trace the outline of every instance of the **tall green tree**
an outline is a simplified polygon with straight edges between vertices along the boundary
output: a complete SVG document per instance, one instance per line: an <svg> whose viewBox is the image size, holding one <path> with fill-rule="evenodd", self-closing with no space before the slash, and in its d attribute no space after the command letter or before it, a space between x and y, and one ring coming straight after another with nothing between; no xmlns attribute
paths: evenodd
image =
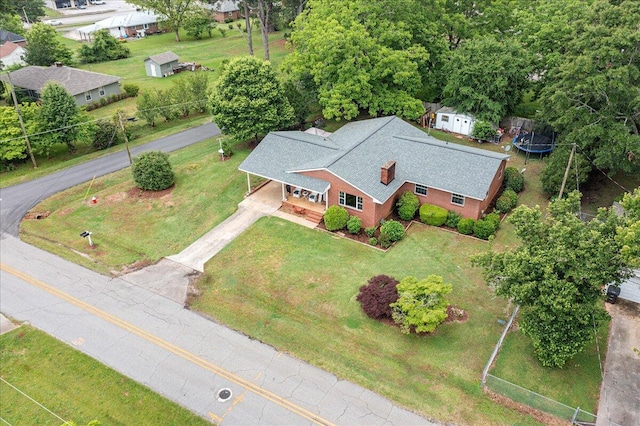
<svg viewBox="0 0 640 426"><path fill-rule="evenodd" d="M518 207L509 218L522 244L516 248L502 253L490 251L472 258L473 264L482 267L485 280L500 295L513 300L521 305L520 328L531 339L537 357L544 366L561 367L571 358L583 349L594 337L594 328L608 317L602 306L602 286L608 283L620 283L627 275L624 261L620 253L620 245L616 240L616 229L620 222L618 217L610 210L601 209L596 218L586 223L576 216L580 206L580 194L575 190L565 199L555 201L550 204L547 215L543 216L540 208Z"/></svg>
<svg viewBox="0 0 640 426"><path fill-rule="evenodd" d="M51 148L55 143L62 143L66 144L70 151L74 151L76 140L79 134L80 111L73 97L58 83L51 82L46 84L41 94L41 107L39 113L40 131L45 132L41 137L40 149L48 156Z"/></svg>
<svg viewBox="0 0 640 426"><path fill-rule="evenodd" d="M32 23L37 21L41 17L45 16L45 4L44 0L2 0L0 3L0 14L12 14L19 15L22 20L31 22Z"/></svg>
<svg viewBox="0 0 640 426"><path fill-rule="evenodd" d="M209 103L215 122L223 132L240 141L245 141L252 138L257 142L260 135L265 135L269 132L291 126L293 119L293 109L285 96L282 88L270 63L251 56L233 59L227 66L214 86Z"/></svg>
<svg viewBox="0 0 640 426"><path fill-rule="evenodd" d="M640 268L640 187L631 192L625 193L620 203L624 209L624 215L621 219L624 225L618 227L616 231L617 233L616 237L617 241L621 246L621 253L623 260L629 267L636 268Z"/></svg>
<svg viewBox="0 0 640 426"><path fill-rule="evenodd" d="M640 44L640 32L637 27L640 20L640 3L636 1L621 1L595 0L583 4L582 16L571 24L572 32L564 44L549 54L554 59L547 62L549 66L545 74L545 84L540 93L541 117L559 132L561 143L577 145L580 153L597 167L613 174L620 171L630 174L640 173L640 56L638 52Z"/></svg>
<svg viewBox="0 0 640 426"><path fill-rule="evenodd" d="M160 114L159 108L161 107L161 103L157 90L143 90L136 98L136 105L137 109L136 116L145 120L150 127L155 127L155 120Z"/></svg>
<svg viewBox="0 0 640 426"><path fill-rule="evenodd" d="M480 119L496 123L519 103L528 84L528 75L531 68L529 58L526 52L517 41L500 41L491 36L486 36L465 42L459 48L452 52L444 68L444 74L446 78L446 84L443 91L444 103L455 108L461 112L471 113Z"/></svg>
<svg viewBox="0 0 640 426"><path fill-rule="evenodd" d="M83 44L79 51L80 60L84 63L94 63L122 59L130 57L131 55L130 49L111 35L107 29L102 29L94 33L94 40L92 44Z"/></svg>
<svg viewBox="0 0 640 426"><path fill-rule="evenodd" d="M26 32L24 28L23 23L21 18L18 14L4 13L0 13L0 28L4 30L12 32L16 34L24 36Z"/></svg>
<svg viewBox="0 0 640 426"><path fill-rule="evenodd" d="M189 16L193 13L198 13L201 9L199 5L193 0L132 0L132 4L139 6L142 8L152 10L165 17L161 22L162 25L174 33L176 42L180 42L179 30L184 24Z"/></svg>
<svg viewBox="0 0 640 426"><path fill-rule="evenodd" d="M10 162L27 158L27 148L23 133L20 125L17 113L14 107L0 107L0 164L5 166ZM35 103L22 103L20 108L26 130L28 135L32 135L38 132L38 121L37 119L40 107ZM37 138L30 136L30 140L33 145L38 139Z"/></svg>
<svg viewBox="0 0 640 426"><path fill-rule="evenodd" d="M418 1L406 0L384 0L373 2L358 0L347 2L336 0L310 0L306 9L294 22L291 40L296 50L285 59L285 68L296 80L311 76L325 118L351 119L357 116L361 110L366 110L372 115L396 114L406 118L415 118L423 114L423 107L416 95L422 88L422 73L427 71L429 52L416 38L408 14L424 8ZM422 24L429 27L428 21Z"/></svg>
<svg viewBox="0 0 640 426"><path fill-rule="evenodd" d="M216 27L216 23L212 19L209 14L200 11L200 12L188 14L183 25L184 29L185 29L188 36L193 37L198 40L202 39L202 34L207 33L211 39L212 34L212 30Z"/></svg>
<svg viewBox="0 0 640 426"><path fill-rule="evenodd" d="M71 64L72 52L67 48L57 39L57 35L55 30L52 26L40 23L32 24L31 29L26 33L27 45L25 48L26 52L24 59L29 65L50 66L56 62L60 62L64 64Z"/></svg>

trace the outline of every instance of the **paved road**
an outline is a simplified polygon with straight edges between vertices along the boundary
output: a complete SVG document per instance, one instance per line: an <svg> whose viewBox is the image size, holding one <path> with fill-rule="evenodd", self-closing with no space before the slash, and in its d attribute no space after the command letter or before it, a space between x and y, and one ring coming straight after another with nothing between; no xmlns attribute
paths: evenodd
<svg viewBox="0 0 640 426"><path fill-rule="evenodd" d="M68 188L91 180L94 175L102 176L129 166L128 154L124 150L119 152L104 156L76 166L27 182L10 187L0 189L0 233L8 233L14 236L18 235L20 221L25 214L40 201L56 193ZM169 136L157 140L131 149L132 156L134 156L146 151L160 150L167 153L220 134L219 128L213 123L209 123Z"/></svg>
<svg viewBox="0 0 640 426"><path fill-rule="evenodd" d="M204 318L175 302L118 278L112 279L93 272L5 235L0 244L2 259L0 274L0 311L18 320L26 321L191 410L217 423L232 425L305 425L309 424L374 425L428 425L432 423L406 410L399 408L377 394L335 376ZM232 390L232 398L221 403L216 396L223 387Z"/></svg>

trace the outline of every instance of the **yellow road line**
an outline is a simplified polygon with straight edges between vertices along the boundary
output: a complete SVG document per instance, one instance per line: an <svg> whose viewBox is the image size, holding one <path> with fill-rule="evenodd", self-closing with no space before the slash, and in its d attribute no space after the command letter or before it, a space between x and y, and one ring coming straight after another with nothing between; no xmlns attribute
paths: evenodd
<svg viewBox="0 0 640 426"><path fill-rule="evenodd" d="M225 379L230 381L286 409L319 425L326 425L333 426L333 424L312 412L289 401L257 385L179 347L117 317L95 307L31 276L5 264L0 262L0 269L59 298L64 300L90 313L130 332L197 365L210 371Z"/></svg>

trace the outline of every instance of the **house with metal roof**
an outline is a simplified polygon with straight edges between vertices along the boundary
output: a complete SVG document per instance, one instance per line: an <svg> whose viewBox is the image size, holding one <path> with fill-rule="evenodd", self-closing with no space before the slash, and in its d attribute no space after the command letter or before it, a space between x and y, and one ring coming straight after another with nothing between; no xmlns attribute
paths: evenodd
<svg viewBox="0 0 640 426"><path fill-rule="evenodd" d="M334 133L326 136L295 131L270 132L238 168L249 175L255 175L281 183L283 203L300 197L326 208L332 205L343 205L351 214L361 218L364 227L375 226L392 211L399 196L406 191L415 192L421 203L434 204L459 213L464 217L480 218L501 188L508 155L441 141L429 136L419 129L394 116L349 123Z"/></svg>
<svg viewBox="0 0 640 426"><path fill-rule="evenodd" d="M103 29L107 29L111 35L117 38L139 37L143 37L148 34L152 34L160 32L157 21L162 17L150 11L135 11L124 15L117 15L98 21L93 24L77 28L77 30L80 40L84 40L91 41L91 34Z"/></svg>
<svg viewBox="0 0 640 426"><path fill-rule="evenodd" d="M73 96L78 105L85 105L110 95L120 93L120 77L87 71L57 64L49 67L29 66L9 73L13 85L27 92L26 94L34 98L39 98L44 86L49 82L59 83L67 92ZM6 82L9 81L6 75L1 75L0 79Z"/></svg>
<svg viewBox="0 0 640 426"><path fill-rule="evenodd" d="M174 68L178 66L179 56L171 51L167 51L159 54L148 57L144 61L146 73L147 76L156 77L165 77L174 73Z"/></svg>

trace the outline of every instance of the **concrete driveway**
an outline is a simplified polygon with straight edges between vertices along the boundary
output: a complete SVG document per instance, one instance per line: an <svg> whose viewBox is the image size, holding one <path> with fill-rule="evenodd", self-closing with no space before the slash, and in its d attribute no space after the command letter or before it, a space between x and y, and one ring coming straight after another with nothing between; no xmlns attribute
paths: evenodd
<svg viewBox="0 0 640 426"><path fill-rule="evenodd" d="M604 376L602 384L596 426L631 425L640 425L640 353L635 352L634 348L640 349L640 305L629 301L620 300L615 304L606 304L606 307L612 318L608 349L606 357Z"/></svg>

